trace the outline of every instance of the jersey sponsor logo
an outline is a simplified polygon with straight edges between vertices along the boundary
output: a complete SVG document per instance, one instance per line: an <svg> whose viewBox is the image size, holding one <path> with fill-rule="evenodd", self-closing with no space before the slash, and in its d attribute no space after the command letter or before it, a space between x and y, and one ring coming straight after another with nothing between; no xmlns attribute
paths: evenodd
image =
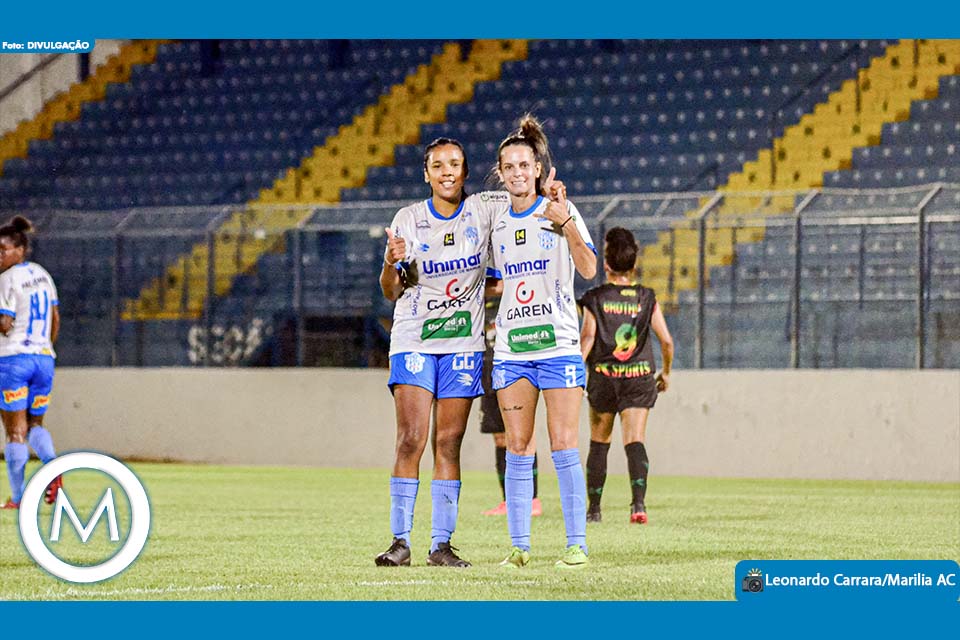
<svg viewBox="0 0 960 640"><path fill-rule="evenodd" d="M517 286L515 293L516 300L521 304L528 304L533 300L535 293L532 287L526 287L526 281L520 281Z"/></svg>
<svg viewBox="0 0 960 640"><path fill-rule="evenodd" d="M507 337L508 345L512 353L521 353L541 350L556 347L556 339L554 327L549 325L540 325L515 329L509 331Z"/></svg>
<svg viewBox="0 0 960 640"><path fill-rule="evenodd" d="M636 297L638 292L634 289L623 289L621 290L620 291L620 295L624 297Z"/></svg>
<svg viewBox="0 0 960 640"><path fill-rule="evenodd" d="M443 242L444 246L453 246L455 243L455 238L454 233L445 233Z"/></svg>
<svg viewBox="0 0 960 640"><path fill-rule="evenodd" d="M545 250L553 250L557 245L557 234L551 230L541 229L538 233L538 238L540 247Z"/></svg>
<svg viewBox="0 0 960 640"><path fill-rule="evenodd" d="M628 360L636 350L638 334L636 328L631 324L622 324L617 330L614 337L616 345L613 351L613 356L618 360L622 362Z"/></svg>
<svg viewBox="0 0 960 640"><path fill-rule="evenodd" d="M49 405L49 396L45 395L36 395L31 405L31 409L38 409L46 407Z"/></svg>
<svg viewBox="0 0 960 640"><path fill-rule="evenodd" d="M11 390L3 390L3 394L4 402L8 404L21 400L27 399L28 395L28 387L24 386L19 388Z"/></svg>
<svg viewBox="0 0 960 640"><path fill-rule="evenodd" d="M478 268L485 265L481 265L481 254L479 253L465 258L459 258L443 261L426 260L423 264L422 269L422 273L426 275L441 274L450 272L463 271Z"/></svg>
<svg viewBox="0 0 960 640"><path fill-rule="evenodd" d="M508 309L506 316L508 321L525 318L548 316L553 315L553 308L551 304L547 303L543 304L532 304Z"/></svg>
<svg viewBox="0 0 960 640"><path fill-rule="evenodd" d="M472 337L472 317L470 313L466 311L459 311L447 318L431 319L426 321L423 325L421 335L421 339L425 340L430 339L467 338Z"/></svg>
<svg viewBox="0 0 960 640"><path fill-rule="evenodd" d="M421 229L427 229L431 228L430 222L427 220L420 220L416 222L416 228Z"/></svg>
<svg viewBox="0 0 960 640"><path fill-rule="evenodd" d="M476 246L479 242L479 232L476 226L468 226L464 231L464 235L468 242Z"/></svg>
<svg viewBox="0 0 960 640"><path fill-rule="evenodd" d="M509 198L507 193L503 192L481 192L479 195L479 199L483 202L507 202Z"/></svg>
<svg viewBox="0 0 960 640"><path fill-rule="evenodd" d="M407 371L413 374L419 374L423 369L425 358L421 354L414 352L405 355L404 360Z"/></svg>
<svg viewBox="0 0 960 640"><path fill-rule="evenodd" d="M550 259L536 259L521 262L511 263L506 263L505 268L506 274L512 276L519 276L531 274L541 274L546 272Z"/></svg>
<svg viewBox="0 0 960 640"><path fill-rule="evenodd" d="M524 245L526 241L526 229L517 229L515 232L515 245Z"/></svg>
<svg viewBox="0 0 960 640"><path fill-rule="evenodd" d="M637 316L641 311L641 305L635 302L606 301L602 303L602 311L607 314Z"/></svg>
<svg viewBox="0 0 960 640"><path fill-rule="evenodd" d="M496 231L500 231L506 228L507 225L505 221L500 221L495 225L494 229L495 233Z"/></svg>
<svg viewBox="0 0 960 640"><path fill-rule="evenodd" d="M651 373L650 363L643 361L643 362L627 364L619 364L597 363L594 368L595 372L607 377L616 378L637 378L645 376Z"/></svg>
<svg viewBox="0 0 960 640"><path fill-rule="evenodd" d="M458 284L460 279L454 278L447 283L445 290L445 294L448 300L428 300L427 305L428 310L433 310L455 308L461 308L470 303L469 298L464 296L464 288Z"/></svg>

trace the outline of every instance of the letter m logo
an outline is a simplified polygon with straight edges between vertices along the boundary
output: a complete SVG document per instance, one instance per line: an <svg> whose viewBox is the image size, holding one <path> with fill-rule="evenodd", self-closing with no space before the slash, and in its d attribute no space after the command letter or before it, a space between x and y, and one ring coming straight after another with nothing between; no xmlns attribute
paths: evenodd
<svg viewBox="0 0 960 640"><path fill-rule="evenodd" d="M62 518L64 511L84 544L87 542L101 517L106 513L110 540L114 542L119 541L119 536L114 501L111 487L108 486L99 503L95 508L88 522L83 526L63 488L58 491L51 528L50 541L55 542L59 541Z"/></svg>

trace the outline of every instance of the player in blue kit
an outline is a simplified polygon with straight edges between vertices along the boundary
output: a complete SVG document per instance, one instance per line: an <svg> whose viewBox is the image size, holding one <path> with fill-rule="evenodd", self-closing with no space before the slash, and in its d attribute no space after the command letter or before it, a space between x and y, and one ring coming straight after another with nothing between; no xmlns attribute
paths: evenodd
<svg viewBox="0 0 960 640"><path fill-rule="evenodd" d="M5 457L12 496L1 508L17 510L24 489L26 465L29 457L28 445L33 448L42 462L46 463L56 455L50 433L43 426L43 417L47 410L54 377L54 347L60 324L57 290L50 274L40 265L26 260L32 223L17 215L6 225L0 227L0 342L0 411L6 434ZM47 488L44 500L52 505L63 482L58 476Z"/></svg>
<svg viewBox="0 0 960 640"><path fill-rule="evenodd" d="M400 209L387 231L388 242L379 283L386 298L396 302L391 338L389 386L394 396L397 420L396 457L390 484L392 545L375 559L377 566L410 565L410 535L419 483L419 466L430 432L430 418L434 413L432 503L432 543L426 564L467 568L470 564L459 557L449 542L456 526L460 488L460 449L473 399L482 395L484 297L492 210L506 206L507 194L487 193L467 198L463 188L469 170L461 143L442 137L425 147L424 176L432 191L431 198Z"/></svg>
<svg viewBox="0 0 960 640"><path fill-rule="evenodd" d="M595 276L597 267L596 252L587 229L575 206L559 190L557 202L540 196L543 176L552 174L547 140L539 123L532 116L524 116L517 131L499 145L497 175L508 191L511 205L499 210L493 222L491 247L494 276L503 279L503 293L498 313L493 380L507 432L507 463L505 483L508 527L513 549L501 565L508 568L523 567L529 563L531 508L533 477L535 411L541 392L544 397L552 456L558 476L568 547L556 565L563 568L584 566L587 562L586 527L586 490L578 446L578 429L585 374L580 348L579 322L574 292L574 270L587 280Z"/></svg>

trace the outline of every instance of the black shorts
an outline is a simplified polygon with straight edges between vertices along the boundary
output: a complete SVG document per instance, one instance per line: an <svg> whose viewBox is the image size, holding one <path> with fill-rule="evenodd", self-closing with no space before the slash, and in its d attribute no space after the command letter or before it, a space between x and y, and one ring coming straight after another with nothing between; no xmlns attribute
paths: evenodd
<svg viewBox="0 0 960 640"><path fill-rule="evenodd" d="M638 378L613 378L591 371L587 388L589 404L594 411L601 413L618 413L629 408L652 408L655 404L657 397L657 390L656 381L654 375L648 375Z"/></svg>
<svg viewBox="0 0 960 640"><path fill-rule="evenodd" d="M482 433L505 433L505 428L501 413L495 392L487 393L481 397L480 404L480 425Z"/></svg>

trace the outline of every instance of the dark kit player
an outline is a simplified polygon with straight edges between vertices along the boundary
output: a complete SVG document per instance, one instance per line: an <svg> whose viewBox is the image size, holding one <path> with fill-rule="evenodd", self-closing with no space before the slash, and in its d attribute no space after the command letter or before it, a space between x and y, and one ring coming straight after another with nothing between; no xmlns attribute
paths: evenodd
<svg viewBox="0 0 960 640"><path fill-rule="evenodd" d="M642 286L636 281L635 269L638 247L631 231L617 227L606 233L604 257L607 282L586 292L579 302L582 308L581 350L590 372L587 390L590 407L591 441L587 462L588 522L601 522L600 502L607 471L607 458L615 416L620 415L632 492L631 523L645 524L647 520L645 501L649 463L644 442L648 413L655 403L658 392L665 392L668 388L674 348L671 336L653 290ZM663 359L663 369L654 375L655 365L649 336L651 328L659 340Z"/></svg>

